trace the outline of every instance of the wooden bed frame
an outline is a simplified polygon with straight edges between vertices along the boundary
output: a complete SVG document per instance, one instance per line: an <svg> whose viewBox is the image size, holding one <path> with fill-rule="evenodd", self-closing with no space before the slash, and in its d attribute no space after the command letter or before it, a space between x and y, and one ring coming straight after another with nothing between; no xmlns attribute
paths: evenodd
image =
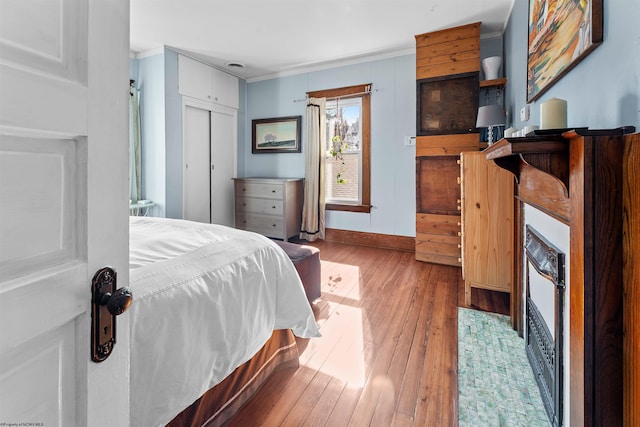
<svg viewBox="0 0 640 427"><path fill-rule="evenodd" d="M223 381L209 390L191 405L175 417L167 426L173 427L220 426L232 418L243 405L248 402L273 373L279 370L287 368L295 368L299 367L298 352L295 337L291 331L287 330L275 330L271 337L254 357L239 367Z"/></svg>

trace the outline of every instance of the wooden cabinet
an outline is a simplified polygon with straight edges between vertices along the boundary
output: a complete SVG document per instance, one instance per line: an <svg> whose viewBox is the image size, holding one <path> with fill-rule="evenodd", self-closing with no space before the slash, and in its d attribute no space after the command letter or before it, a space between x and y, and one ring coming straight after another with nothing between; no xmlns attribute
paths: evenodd
<svg viewBox="0 0 640 427"><path fill-rule="evenodd" d="M230 107L235 109L239 109L239 82L238 78L234 76L182 55L179 55L178 64L179 94Z"/></svg>
<svg viewBox="0 0 640 427"><path fill-rule="evenodd" d="M269 237L287 240L300 232L303 195L303 178L234 178L235 206L235 224L236 228L247 230L259 233Z"/></svg>
<svg viewBox="0 0 640 427"><path fill-rule="evenodd" d="M462 221L462 258L463 276L465 283L465 305L471 305L471 288L480 288L511 293L513 277L513 248L514 180L513 175L495 165L493 161L487 161L484 152L463 152L461 156L460 172Z"/></svg>
<svg viewBox="0 0 640 427"><path fill-rule="evenodd" d="M416 240L415 255L417 260L457 266L461 266L460 217L459 207L460 189L457 180L459 173L458 159L462 151L479 151L479 137L475 124L478 102L480 58L480 22L469 25L418 35L416 39L417 114L416 123Z"/></svg>

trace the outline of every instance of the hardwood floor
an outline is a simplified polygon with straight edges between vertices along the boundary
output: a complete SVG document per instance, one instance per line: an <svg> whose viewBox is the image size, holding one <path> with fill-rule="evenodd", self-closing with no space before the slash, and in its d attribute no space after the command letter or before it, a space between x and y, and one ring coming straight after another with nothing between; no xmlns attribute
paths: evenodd
<svg viewBox="0 0 640 427"><path fill-rule="evenodd" d="M323 336L309 340L298 339L301 367L277 372L257 394L227 425L234 426L457 426L457 306L464 303L464 289L459 268L438 265L415 261L413 253L328 242L313 243L321 250L323 297L314 304L314 311ZM472 303L485 310L508 313L509 295L473 289Z"/></svg>

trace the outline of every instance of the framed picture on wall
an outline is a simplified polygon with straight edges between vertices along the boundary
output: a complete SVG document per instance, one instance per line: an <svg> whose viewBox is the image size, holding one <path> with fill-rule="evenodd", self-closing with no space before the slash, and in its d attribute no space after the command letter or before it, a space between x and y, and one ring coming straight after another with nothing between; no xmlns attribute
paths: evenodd
<svg viewBox="0 0 640 427"><path fill-rule="evenodd" d="M301 116L286 117L263 119L256 119L252 120L252 153L284 153L301 152Z"/></svg>
<svg viewBox="0 0 640 427"><path fill-rule="evenodd" d="M603 0L529 0L528 37L527 82L527 102L532 102L539 97L602 42L603 38Z"/></svg>

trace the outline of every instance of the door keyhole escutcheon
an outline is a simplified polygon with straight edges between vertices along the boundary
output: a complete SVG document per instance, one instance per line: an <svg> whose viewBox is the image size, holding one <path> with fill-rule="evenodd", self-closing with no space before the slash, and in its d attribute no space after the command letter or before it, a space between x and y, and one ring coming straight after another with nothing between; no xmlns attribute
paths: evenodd
<svg viewBox="0 0 640 427"><path fill-rule="evenodd" d="M117 280L117 274L111 267L104 267L96 272L92 280L92 311L91 348L91 357L94 362L103 362L111 353L116 341L116 316L127 310L131 304L133 297L131 290L125 287L116 290Z"/></svg>

